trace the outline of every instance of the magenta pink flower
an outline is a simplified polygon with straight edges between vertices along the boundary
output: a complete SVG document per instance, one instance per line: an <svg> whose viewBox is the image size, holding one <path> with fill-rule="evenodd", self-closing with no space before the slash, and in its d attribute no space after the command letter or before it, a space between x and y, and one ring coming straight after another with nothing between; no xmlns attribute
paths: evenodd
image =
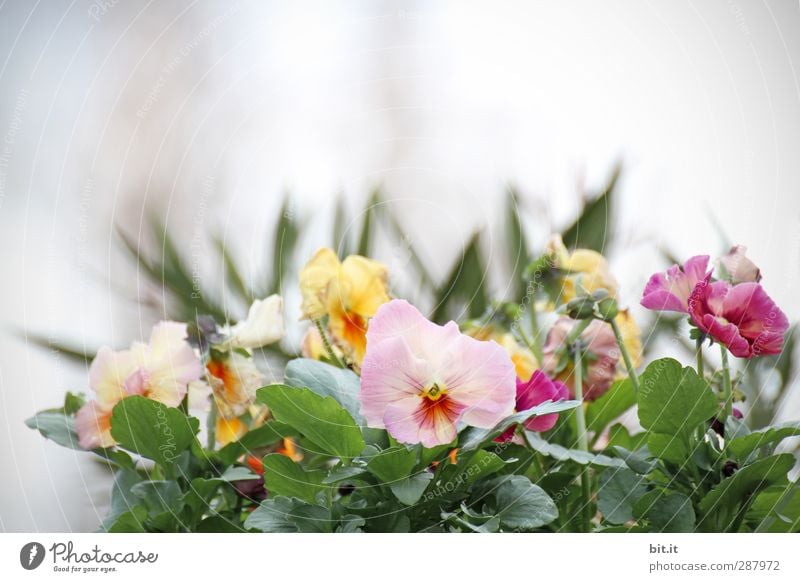
<svg viewBox="0 0 800 582"><path fill-rule="evenodd" d="M516 383L516 411L521 412L548 401L558 401L568 399L569 391L566 385L561 382L552 380L540 370L536 370L527 382L517 378ZM558 413L531 418L524 423L526 428L532 431L543 432L552 429L558 420ZM495 440L499 442L507 442L513 438L516 425L513 425Z"/></svg>
<svg viewBox="0 0 800 582"><path fill-rule="evenodd" d="M757 356L778 354L782 351L785 333L788 328L788 319L758 283L750 282L733 285L726 281L710 282L710 274L695 287L688 302L689 312L694 323L698 328L726 346L734 356L749 359Z"/></svg>
<svg viewBox="0 0 800 582"><path fill-rule="evenodd" d="M451 443L456 437L459 423L484 428L491 428L513 412L515 398L514 367L506 351L493 341L480 341L462 334L454 322L439 326L429 321L414 307L402 300L394 300L381 306L369 323L365 356L362 363L361 411L370 427L385 428L397 440L404 443L422 443L426 448Z"/></svg>
<svg viewBox="0 0 800 582"><path fill-rule="evenodd" d="M644 289L641 305L651 310L662 311L672 311L688 313L688 300L693 290L698 283L706 278L710 271L707 272L709 256L701 255L688 259L683 266L673 265L664 273L657 273L652 275Z"/></svg>

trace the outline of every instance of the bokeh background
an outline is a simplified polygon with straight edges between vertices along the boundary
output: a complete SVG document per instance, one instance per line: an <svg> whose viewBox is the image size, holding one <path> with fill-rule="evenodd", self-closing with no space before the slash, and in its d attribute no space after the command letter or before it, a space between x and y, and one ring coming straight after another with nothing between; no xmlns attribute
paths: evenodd
<svg viewBox="0 0 800 582"><path fill-rule="evenodd" d="M646 324L638 299L647 276L664 266L664 249L680 257L724 250L725 240L745 244L762 270L767 290L794 322L800 315L800 7L796 0L752 1L627 0L542 2L228 1L76 0L60 3L7 0L0 2L0 326L0 531L92 531L101 520L111 491L109 471L92 459L44 440L22 422L39 409L60 405L65 390L86 390L87 369L53 348L62 344L90 352L100 345L126 346L167 313L165 290L151 283L121 242L120 231L138 250L164 256L165 248L150 236L150 217L156 216L183 253L194 281L214 290L224 277L217 251L219 243L237 260L247 285L276 278L272 264L276 220L282 215L303 227L296 253L299 261L319 246L357 237L374 192L380 188L380 207L404 229L402 238L384 236L387 222L377 224L372 254L390 265L394 287L429 311L435 306L421 294L410 256L418 257L434 281L443 282L466 244L480 231L482 253L490 271L505 253L504 218L510 188L517 193L519 216L532 252L576 218L587 196L601 191L621 166L608 226L615 236L605 251L622 286L622 300ZM800 417L800 392L795 381L778 410L778 420ZM299 317L291 264L281 282L290 321ZM244 308L221 286L216 302L234 313ZM500 295L509 285L495 275L488 290ZM295 346L302 330L294 324L285 349Z"/></svg>

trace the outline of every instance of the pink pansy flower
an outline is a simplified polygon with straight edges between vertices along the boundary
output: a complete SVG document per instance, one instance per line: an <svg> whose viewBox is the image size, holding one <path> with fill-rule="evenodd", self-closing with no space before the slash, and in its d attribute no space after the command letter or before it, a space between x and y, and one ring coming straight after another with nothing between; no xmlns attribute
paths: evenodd
<svg viewBox="0 0 800 582"><path fill-rule="evenodd" d="M552 380L540 370L536 370L527 382L517 378L516 383L516 411L521 412L548 401L557 401L564 400L569 397L569 391L566 385L558 381ZM526 428L532 431L541 432L548 431L554 427L558 419L558 413L531 418L524 423ZM512 439L516 426L511 426L495 440L499 442L506 442Z"/></svg>
<svg viewBox="0 0 800 582"><path fill-rule="evenodd" d="M709 274L708 270L709 256L701 255L688 259L683 266L673 265L664 273L657 273L652 275L644 289L641 305L649 309L659 311L674 311L688 314L688 300L695 286Z"/></svg>
<svg viewBox="0 0 800 582"><path fill-rule="evenodd" d="M186 394L188 384L202 377L203 368L199 358L186 342L186 324L166 321L158 324L153 328L149 344L135 341L130 350L116 352L107 347L101 348L92 363L89 372L90 385L97 398L83 406L76 415L76 427L81 447L87 449L112 446L114 442L110 432L110 421L113 408L121 399L131 395L141 395L158 401L169 406L178 406Z"/></svg>
<svg viewBox="0 0 800 582"><path fill-rule="evenodd" d="M726 346L734 356L748 359L758 356L780 354L783 348L784 336L789 324L785 315L758 283L750 282L733 285L726 281L711 282L709 276L696 286L689 300L689 312L693 322L698 328Z"/></svg>
<svg viewBox="0 0 800 582"><path fill-rule="evenodd" d="M613 382L620 354L613 331L608 323L594 319L582 333L580 337L585 347L588 357L583 358L583 400L594 400L606 392ZM565 383L570 388L570 393L574 395L574 366L571 358L563 368L559 369L566 349L565 341L573 328L579 322L568 317L560 317L548 334L543 351L542 369L549 376Z"/></svg>
<svg viewBox="0 0 800 582"><path fill-rule="evenodd" d="M448 444L456 438L458 423L489 429L513 412L515 398L515 369L506 351L493 341L480 341L460 333L454 321L441 327L429 321L415 308L405 301L394 300L381 306L371 320L368 328L366 353L362 364L361 411L370 427L385 428L397 440L404 443L421 443L427 447Z"/></svg>

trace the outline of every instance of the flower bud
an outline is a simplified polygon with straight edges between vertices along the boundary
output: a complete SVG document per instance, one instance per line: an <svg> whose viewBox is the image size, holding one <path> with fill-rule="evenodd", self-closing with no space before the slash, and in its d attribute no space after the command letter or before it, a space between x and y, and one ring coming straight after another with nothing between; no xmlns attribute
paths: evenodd
<svg viewBox="0 0 800 582"><path fill-rule="evenodd" d="M607 297L601 300L597 304L597 312L600 318L608 322L613 321L619 313L617 302L613 297Z"/></svg>
<svg viewBox="0 0 800 582"><path fill-rule="evenodd" d="M590 296L581 296L569 301L566 306L566 311L570 318L578 320L587 319L592 319L594 316L594 312L595 302Z"/></svg>

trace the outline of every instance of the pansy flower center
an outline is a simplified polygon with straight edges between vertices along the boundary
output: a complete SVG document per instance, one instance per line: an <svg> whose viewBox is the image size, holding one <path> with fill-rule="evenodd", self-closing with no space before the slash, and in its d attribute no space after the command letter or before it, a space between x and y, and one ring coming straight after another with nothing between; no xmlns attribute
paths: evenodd
<svg viewBox="0 0 800 582"><path fill-rule="evenodd" d="M435 402L447 394L447 388L437 383L433 383L432 385L428 387L423 390L422 397L426 398L431 401Z"/></svg>

